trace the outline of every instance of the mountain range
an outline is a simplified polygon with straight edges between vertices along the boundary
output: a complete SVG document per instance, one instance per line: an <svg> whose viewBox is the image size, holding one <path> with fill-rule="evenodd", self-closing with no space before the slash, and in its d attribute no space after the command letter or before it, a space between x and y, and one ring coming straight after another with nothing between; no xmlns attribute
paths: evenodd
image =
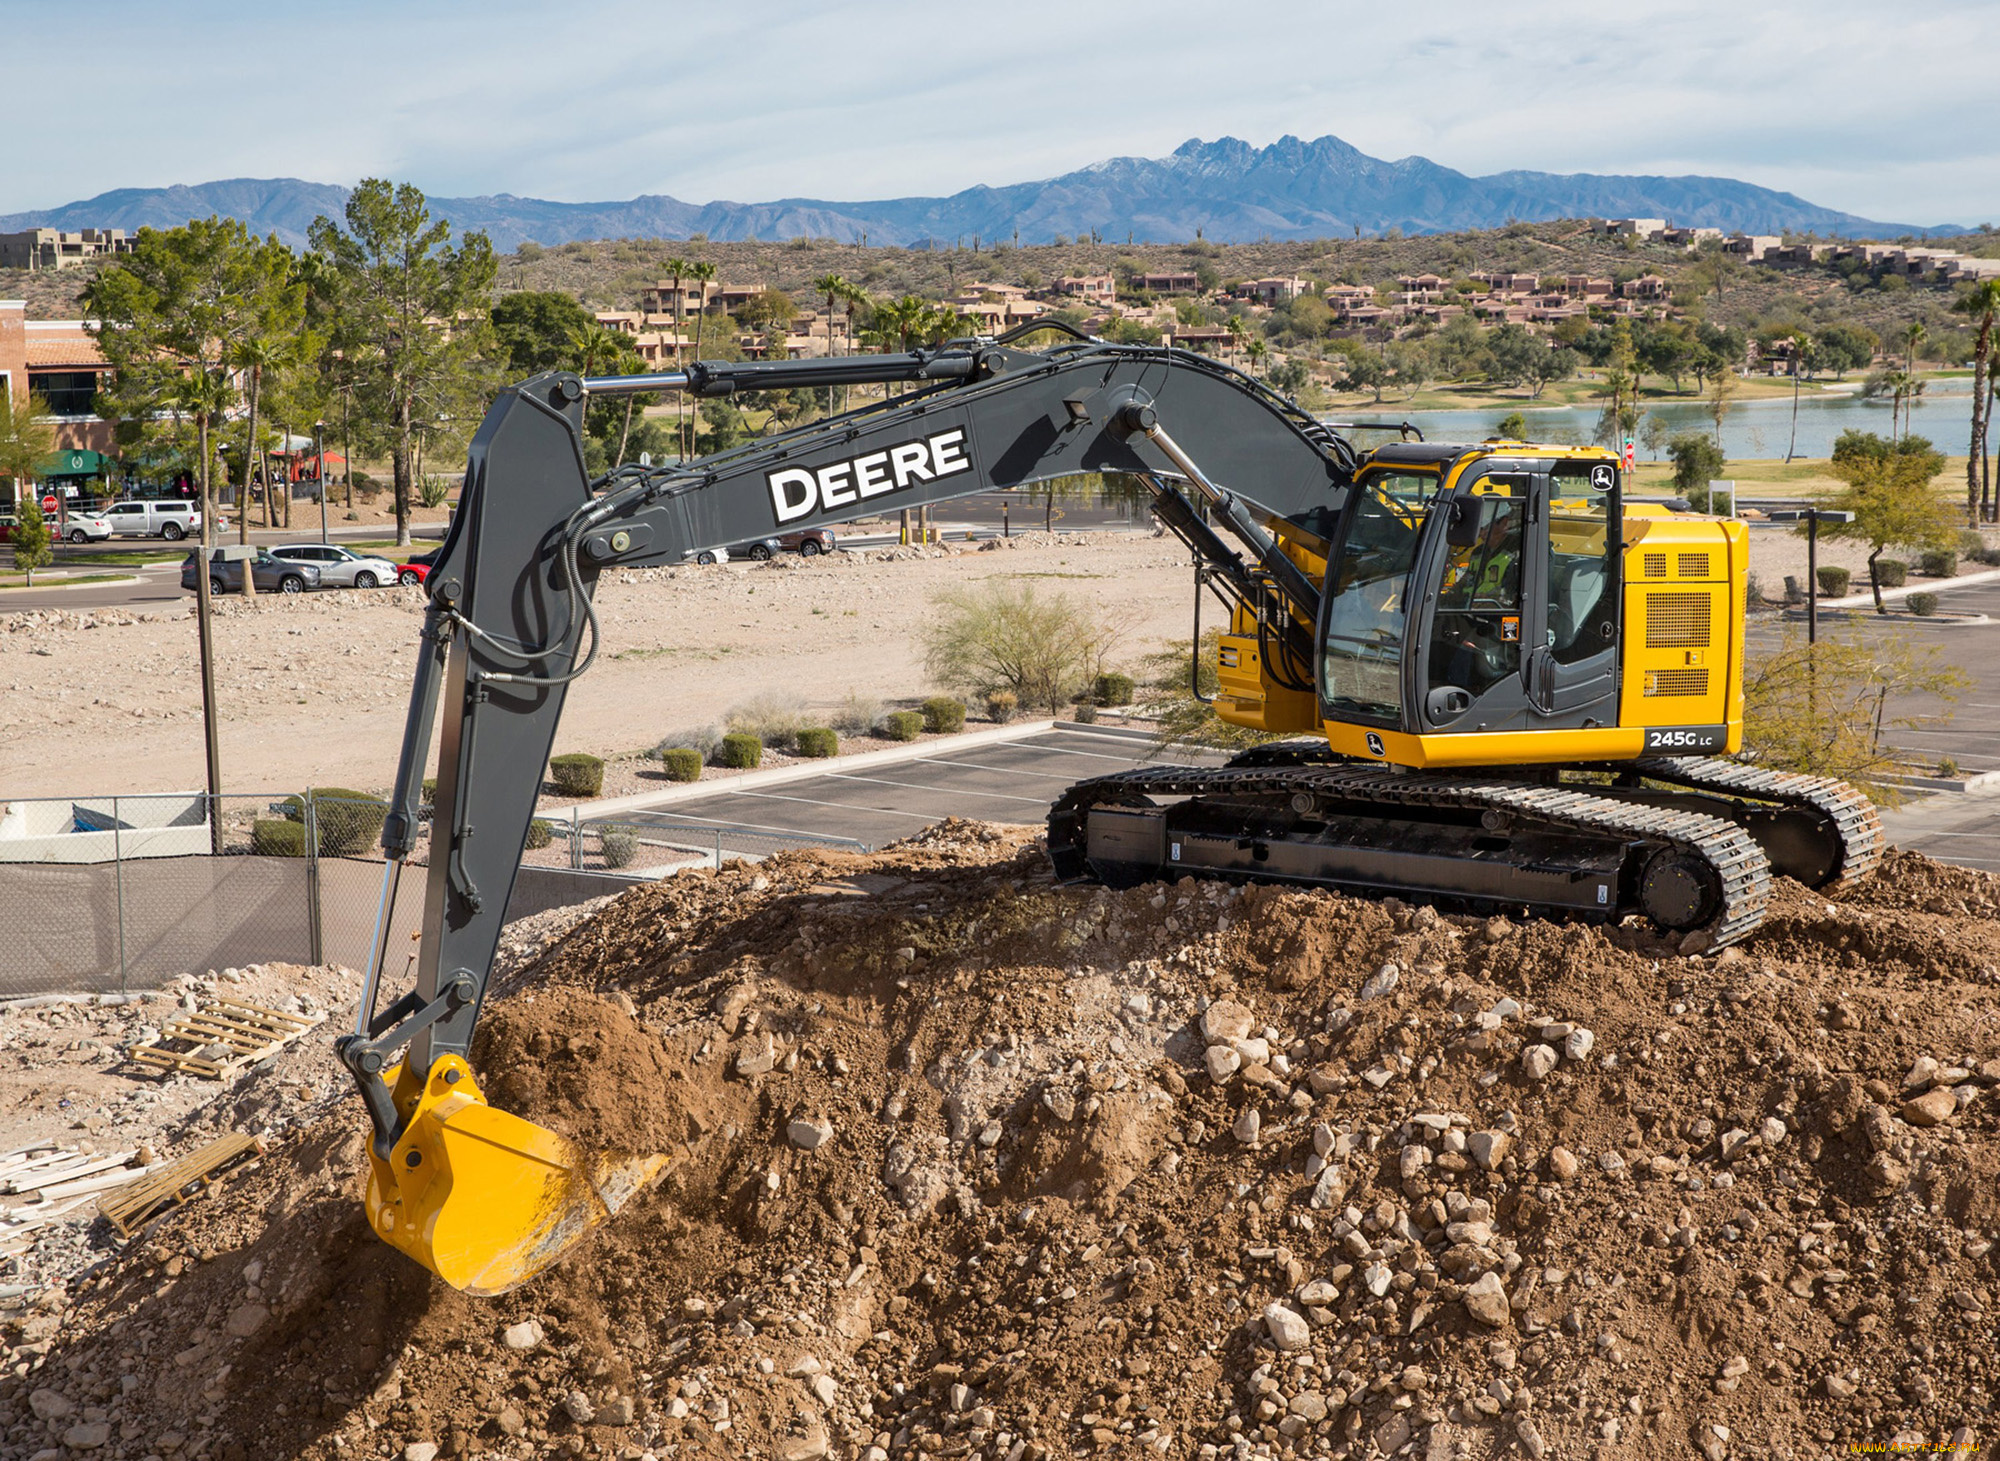
<svg viewBox="0 0 2000 1461"><path fill-rule="evenodd" d="M432 210L461 230L485 230L497 248L619 237L777 240L805 236L908 246L973 238L1043 244L1056 235L1171 243L1202 237L1220 243L1482 229L1522 220L1587 217L1662 217L1676 224L1763 233L1806 232L1837 236L1944 235L1964 230L1879 222L1815 205L1794 195L1722 177L1597 175L1510 171L1476 178L1417 156L1391 162L1373 158L1331 135L1308 142L1289 135L1262 149L1234 138L1189 141L1164 158L1118 157L1049 179L996 187L976 186L948 196L848 202L793 197L764 203L689 203L661 194L617 202L566 203L507 195L431 199ZM255 230L301 245L315 216L340 214L347 188L293 179L237 179L163 188L121 189L51 209L0 216L0 229L171 226L209 214L238 217Z"/></svg>

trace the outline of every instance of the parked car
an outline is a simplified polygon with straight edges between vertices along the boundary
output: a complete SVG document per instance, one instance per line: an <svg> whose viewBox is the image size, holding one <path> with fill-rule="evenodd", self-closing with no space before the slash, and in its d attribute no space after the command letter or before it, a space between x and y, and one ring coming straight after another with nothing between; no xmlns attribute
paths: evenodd
<svg viewBox="0 0 2000 1461"><path fill-rule="evenodd" d="M259 592L301 593L321 586L320 570L317 566L280 559L259 547L252 562L252 580ZM211 594L242 590L243 559L226 559L222 548L211 550L209 577ZM183 561L180 586L186 591L195 591L199 552L189 554Z"/></svg>
<svg viewBox="0 0 2000 1461"><path fill-rule="evenodd" d="M421 554L412 555L398 570L397 583L407 586L423 585L442 550L441 546Z"/></svg>
<svg viewBox="0 0 2000 1461"><path fill-rule="evenodd" d="M63 534L70 543L80 544L90 541L102 541L111 537L113 530L109 517L104 513L93 508L80 508L73 506L67 511Z"/></svg>
<svg viewBox="0 0 2000 1461"><path fill-rule="evenodd" d="M291 562L309 564L319 568L322 587L353 587L367 589L399 582L399 565L378 555L357 554L338 544L283 544L270 549L271 556Z"/></svg>
<svg viewBox="0 0 2000 1461"><path fill-rule="evenodd" d="M113 535L162 537L173 542L200 533L203 515L191 502L178 499L156 500L128 500L115 501L103 513Z"/></svg>
<svg viewBox="0 0 2000 1461"><path fill-rule="evenodd" d="M702 565L710 565L729 562L731 558L731 549L715 548L684 554L684 558Z"/></svg>
<svg viewBox="0 0 2000 1461"><path fill-rule="evenodd" d="M767 561L782 551L795 551L806 557L833 551L837 544L835 535L823 528L812 528L757 539L732 546L729 551L734 556L746 557L754 561Z"/></svg>

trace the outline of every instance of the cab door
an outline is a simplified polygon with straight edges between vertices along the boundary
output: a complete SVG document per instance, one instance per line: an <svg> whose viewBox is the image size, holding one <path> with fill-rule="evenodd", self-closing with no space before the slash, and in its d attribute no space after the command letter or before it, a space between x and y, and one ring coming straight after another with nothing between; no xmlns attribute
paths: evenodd
<svg viewBox="0 0 2000 1461"><path fill-rule="evenodd" d="M1524 606L1525 672L1530 728L1580 728L1618 724L1620 621L1619 485L1617 468L1604 461L1557 461L1548 474L1535 477L1529 539L1529 589Z"/></svg>

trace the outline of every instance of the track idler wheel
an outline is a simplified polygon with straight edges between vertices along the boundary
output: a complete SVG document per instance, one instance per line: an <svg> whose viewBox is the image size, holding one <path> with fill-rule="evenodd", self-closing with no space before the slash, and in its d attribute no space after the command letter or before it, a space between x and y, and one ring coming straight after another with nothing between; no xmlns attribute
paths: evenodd
<svg viewBox="0 0 2000 1461"><path fill-rule="evenodd" d="M1640 909L1659 926L1679 933L1702 927L1715 917L1723 902L1723 890L1718 872L1704 859L1683 849L1665 848L1651 856L1640 876L1638 892Z"/></svg>

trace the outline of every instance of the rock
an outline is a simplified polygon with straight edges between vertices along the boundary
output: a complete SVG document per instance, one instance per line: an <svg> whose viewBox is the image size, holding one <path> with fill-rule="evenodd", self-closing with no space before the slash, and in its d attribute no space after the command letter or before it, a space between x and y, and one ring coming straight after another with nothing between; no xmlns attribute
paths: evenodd
<svg viewBox="0 0 2000 1461"><path fill-rule="evenodd" d="M1530 1081L1540 1081L1556 1068L1558 1061L1557 1051L1545 1044L1535 1044L1524 1048L1521 1057L1521 1066L1524 1074Z"/></svg>
<svg viewBox="0 0 2000 1461"><path fill-rule="evenodd" d="M1774 1116L1766 1118L1759 1127L1758 1135L1761 1142L1768 1148L1774 1148L1784 1141L1789 1131L1783 1120Z"/></svg>
<svg viewBox="0 0 2000 1461"><path fill-rule="evenodd" d="M1324 1122L1315 1124L1312 1130L1311 1139L1314 1152L1322 1158L1331 1157L1336 1144L1336 1134L1330 1125Z"/></svg>
<svg viewBox="0 0 2000 1461"><path fill-rule="evenodd" d="M538 1320L528 1319L508 1327L502 1334L502 1342L506 1348L519 1351L531 1349L540 1344L544 1336L544 1331Z"/></svg>
<svg viewBox="0 0 2000 1461"><path fill-rule="evenodd" d="M228 1334L236 1338L247 1338L256 1333L270 1318L270 1309L259 1303L249 1303L234 1308L226 1317L224 1327Z"/></svg>
<svg viewBox="0 0 2000 1461"><path fill-rule="evenodd" d="M734 1068L739 1076L750 1077L769 1073L775 1068L779 1058L777 1046L767 1035L762 1042L745 1049L737 1056Z"/></svg>
<svg viewBox="0 0 2000 1461"><path fill-rule="evenodd" d="M1462 1301L1468 1315L1477 1321L1490 1327L1502 1327L1509 1323L1511 1315L1507 1296L1501 1279L1496 1272L1488 1272L1465 1289Z"/></svg>
<svg viewBox="0 0 2000 1461"><path fill-rule="evenodd" d="M504 1405L496 1418L496 1423L503 1433L511 1437L518 1437L525 1433L526 1427L525 1418L520 1410L511 1404Z"/></svg>
<svg viewBox="0 0 2000 1461"><path fill-rule="evenodd" d="M1751 1367L1748 1358L1738 1355L1730 1358L1723 1363L1720 1369L1720 1379L1734 1379L1748 1373Z"/></svg>
<svg viewBox="0 0 2000 1461"><path fill-rule="evenodd" d="M1318 1391L1304 1391L1292 1398L1287 1407L1289 1413L1310 1423L1316 1423L1324 1419L1328 1412L1327 1398Z"/></svg>
<svg viewBox="0 0 2000 1461"><path fill-rule="evenodd" d="M52 1389L38 1388L29 1397L30 1408L36 1417L45 1421L63 1419L74 1412L75 1406L67 1397Z"/></svg>
<svg viewBox="0 0 2000 1461"><path fill-rule="evenodd" d="M1547 1156L1547 1165L1550 1175L1557 1181L1569 1181L1575 1178L1579 1169L1579 1164L1575 1155L1564 1146L1552 1147Z"/></svg>
<svg viewBox="0 0 2000 1461"><path fill-rule="evenodd" d="M1594 1045L1594 1034L1588 1029L1579 1027L1570 1031L1564 1040L1563 1053L1570 1060L1581 1061L1589 1055Z"/></svg>
<svg viewBox="0 0 2000 1461"><path fill-rule="evenodd" d="M1939 1062L1933 1057L1926 1055L1918 1058L1914 1063L1903 1084L1905 1091L1922 1091L1936 1083L1940 1068Z"/></svg>
<svg viewBox="0 0 2000 1461"><path fill-rule="evenodd" d="M403 1455L404 1461L434 1461L440 1449L437 1444L427 1441L411 1442L404 1448Z"/></svg>
<svg viewBox="0 0 2000 1461"><path fill-rule="evenodd" d="M73 1426L66 1430L63 1437L64 1445L75 1450L93 1450L106 1444L111 1434L111 1426L105 1422L89 1422Z"/></svg>
<svg viewBox="0 0 2000 1461"><path fill-rule="evenodd" d="M1823 1382L1824 1391L1829 1398L1837 1400L1844 1400L1852 1397L1857 1391L1857 1386L1838 1373L1833 1373L1826 1376Z"/></svg>
<svg viewBox="0 0 2000 1461"><path fill-rule="evenodd" d="M838 1393L838 1385L831 1375L822 1373L812 1378L809 1387L822 1406L829 1407L833 1405Z"/></svg>
<svg viewBox="0 0 2000 1461"><path fill-rule="evenodd" d="M1732 1161L1751 1138L1750 1132L1739 1128L1734 1128L1722 1134L1719 1140L1720 1155L1724 1161Z"/></svg>
<svg viewBox="0 0 2000 1461"><path fill-rule="evenodd" d="M823 1367L817 1357L810 1354L800 1356L790 1365L786 1372L789 1377L798 1378L806 1378L819 1373Z"/></svg>
<svg viewBox="0 0 2000 1461"><path fill-rule="evenodd" d="M1211 1080L1219 1084L1225 1083L1241 1068L1242 1058L1236 1050L1227 1044L1216 1044L1208 1047L1204 1057L1206 1068Z"/></svg>
<svg viewBox="0 0 2000 1461"><path fill-rule="evenodd" d="M1248 1107L1232 1123L1232 1134L1239 1143L1246 1145L1255 1145L1258 1141L1261 1128L1261 1111L1255 1107Z"/></svg>
<svg viewBox="0 0 2000 1461"><path fill-rule="evenodd" d="M787 1440L780 1447L778 1453L780 1461L817 1461L828 1454L829 1439L823 1431L815 1429L805 1437Z"/></svg>
<svg viewBox="0 0 2000 1461"><path fill-rule="evenodd" d="M1504 1132L1487 1130L1472 1133L1467 1140L1467 1153L1480 1168L1489 1172L1497 1169L1511 1150L1514 1137Z"/></svg>
<svg viewBox="0 0 2000 1461"><path fill-rule="evenodd" d="M1241 1004L1226 1000L1212 1002L1203 1014L1201 1022L1202 1033L1210 1044L1226 1043L1232 1040L1249 1038L1252 1031L1254 1018L1251 1011Z"/></svg>
<svg viewBox="0 0 2000 1461"><path fill-rule="evenodd" d="M1901 1111L1902 1118L1911 1125L1928 1128L1942 1124L1956 1114L1957 1104L1955 1093L1947 1087L1936 1087L1903 1104Z"/></svg>
<svg viewBox="0 0 2000 1461"><path fill-rule="evenodd" d="M1393 1280L1393 1272L1385 1265L1379 1262L1372 1262L1363 1271L1362 1276L1364 1285L1372 1296L1381 1297L1386 1294Z"/></svg>
<svg viewBox="0 0 2000 1461"><path fill-rule="evenodd" d="M1313 1280L1304 1284L1297 1290L1296 1297L1300 1303L1313 1307L1328 1307L1339 1299L1339 1289L1332 1283L1325 1280Z"/></svg>
<svg viewBox="0 0 2000 1461"><path fill-rule="evenodd" d="M595 1417L595 1408L587 1395L581 1391L571 1391L562 1400L562 1410L579 1425L591 1423Z"/></svg>
<svg viewBox="0 0 2000 1461"><path fill-rule="evenodd" d="M1386 963L1364 982L1357 996L1357 1001L1368 1001L1384 997L1393 992L1400 982L1400 970L1395 963Z"/></svg>
<svg viewBox="0 0 2000 1461"><path fill-rule="evenodd" d="M1278 1349L1289 1352L1306 1350L1310 1345L1311 1331L1306 1319L1283 1303L1273 1302L1263 1310L1263 1318L1268 1333Z"/></svg>
<svg viewBox="0 0 2000 1461"><path fill-rule="evenodd" d="M629 1426L634 1419L635 1405L631 1397L621 1395L608 1400L597 1409L596 1424L617 1427Z"/></svg>
<svg viewBox="0 0 2000 1461"><path fill-rule="evenodd" d="M1546 1452L1546 1442L1530 1419L1524 1415L1517 1420L1515 1428L1516 1437L1525 1453L1538 1461Z"/></svg>
<svg viewBox="0 0 2000 1461"><path fill-rule="evenodd" d="M787 1137L792 1145L802 1150L813 1151L830 1141L833 1135L833 1127L830 1121L820 1118L801 1118L792 1120L787 1127Z"/></svg>

